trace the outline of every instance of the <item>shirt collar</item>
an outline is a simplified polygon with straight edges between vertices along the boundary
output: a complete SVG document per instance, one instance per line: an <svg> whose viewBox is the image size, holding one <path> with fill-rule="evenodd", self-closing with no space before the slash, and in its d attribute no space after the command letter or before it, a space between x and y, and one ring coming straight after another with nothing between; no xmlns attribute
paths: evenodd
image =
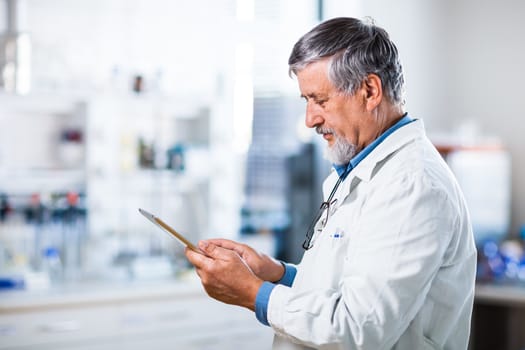
<svg viewBox="0 0 525 350"><path fill-rule="evenodd" d="M349 173L353 169L382 142L390 135L396 130L405 125L413 121L415 121L406 112L403 117L397 122L389 128L371 143L368 145L351 159L349 163L344 165L339 165L333 164L334 168L340 177L344 180Z"/></svg>

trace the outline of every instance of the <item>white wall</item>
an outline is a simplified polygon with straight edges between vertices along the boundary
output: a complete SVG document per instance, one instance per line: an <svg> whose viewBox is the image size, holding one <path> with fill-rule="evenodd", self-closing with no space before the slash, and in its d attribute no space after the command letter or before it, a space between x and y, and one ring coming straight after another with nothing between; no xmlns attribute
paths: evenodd
<svg viewBox="0 0 525 350"><path fill-rule="evenodd" d="M525 129L525 102L523 86L525 79L525 47L524 43L525 33L525 2L517 0L494 1L484 0L480 1L464 0L458 2L450 0L445 2L447 8L446 29L446 39L454 60L449 65L450 111L443 120L443 125L453 125L458 120L467 118L476 120L482 129L501 138L510 151L512 158L512 215L513 231L517 231L518 227L525 223L525 158L523 154L525 147L524 135Z"/></svg>
<svg viewBox="0 0 525 350"><path fill-rule="evenodd" d="M499 137L510 151L512 158L512 233L516 232L521 224L525 224L525 158L522 154L525 149L523 134L525 130L523 86L525 79L525 45L523 45L525 34L525 2L518 0L453 0L431 1L409 0L358 0L351 2L333 0L328 2L327 17L343 16L372 17L391 34L399 49L405 72L407 109L413 116L423 119L429 133L454 130L465 121L474 120L483 133Z"/></svg>

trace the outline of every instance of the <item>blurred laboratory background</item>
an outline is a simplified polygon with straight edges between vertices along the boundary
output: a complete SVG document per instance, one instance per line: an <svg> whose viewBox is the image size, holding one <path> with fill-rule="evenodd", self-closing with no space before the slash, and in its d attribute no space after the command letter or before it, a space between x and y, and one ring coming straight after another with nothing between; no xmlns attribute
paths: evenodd
<svg viewBox="0 0 525 350"><path fill-rule="evenodd" d="M296 263L301 259L303 234L321 200L320 185L331 165L322 158L323 142L303 125L304 109L295 80L288 76L287 58L296 39L322 20L338 16L371 17L397 42L405 72L407 112L424 121L429 135L456 175L469 204L479 253L475 306L470 349L525 350L525 173L524 112L525 50L525 3L519 0L447 0L443 1L331 0L0 0L0 349L113 349L118 346L134 349L270 349L272 330L259 324L251 312L209 300L183 255L183 246L139 215L138 207L152 212L194 241L214 236L240 240L280 259Z"/></svg>

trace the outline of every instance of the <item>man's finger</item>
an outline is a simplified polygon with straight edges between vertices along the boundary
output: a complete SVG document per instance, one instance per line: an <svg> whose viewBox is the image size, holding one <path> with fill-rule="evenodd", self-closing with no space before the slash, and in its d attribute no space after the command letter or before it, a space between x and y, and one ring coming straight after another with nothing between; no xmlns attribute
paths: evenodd
<svg viewBox="0 0 525 350"><path fill-rule="evenodd" d="M208 242L224 248L227 249L232 250L236 252L240 255L241 255L242 257L245 252L243 245L239 243L232 240L224 239L210 239L206 241Z"/></svg>
<svg viewBox="0 0 525 350"><path fill-rule="evenodd" d="M218 238L214 238L216 239L211 239L205 240L208 242L227 249L233 249L238 243L234 241L226 239Z"/></svg>
<svg viewBox="0 0 525 350"><path fill-rule="evenodd" d="M232 251L232 250L224 248L220 246L214 244L209 241L200 241L199 244L199 248L208 256L213 259L226 260L230 260L229 257L230 259L232 253L237 254Z"/></svg>

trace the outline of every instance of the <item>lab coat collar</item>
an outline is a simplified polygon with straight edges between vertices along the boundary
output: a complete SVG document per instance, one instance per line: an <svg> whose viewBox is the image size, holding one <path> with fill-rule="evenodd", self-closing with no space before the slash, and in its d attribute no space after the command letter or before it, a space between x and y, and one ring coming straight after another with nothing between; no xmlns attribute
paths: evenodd
<svg viewBox="0 0 525 350"><path fill-rule="evenodd" d="M333 165L339 176L344 179L348 174L380 144L386 139L394 132L398 129L414 121L406 112L399 121L395 123L385 131L378 137L373 141L365 147L350 160L348 164L344 165Z"/></svg>
<svg viewBox="0 0 525 350"><path fill-rule="evenodd" d="M374 174L374 170L381 162L407 144L415 139L425 135L423 122L417 119L412 122L399 129L394 132L380 144L349 174L349 177L356 177L363 181L369 182L372 178Z"/></svg>
<svg viewBox="0 0 525 350"><path fill-rule="evenodd" d="M396 130L380 144L352 170L340 186L339 194L335 196L340 204L357 184L361 181L369 182L375 174L374 171L377 166L388 157L410 142L425 135L423 120L415 119L414 121ZM337 171L332 171L323 187L323 191L325 200L339 177Z"/></svg>

